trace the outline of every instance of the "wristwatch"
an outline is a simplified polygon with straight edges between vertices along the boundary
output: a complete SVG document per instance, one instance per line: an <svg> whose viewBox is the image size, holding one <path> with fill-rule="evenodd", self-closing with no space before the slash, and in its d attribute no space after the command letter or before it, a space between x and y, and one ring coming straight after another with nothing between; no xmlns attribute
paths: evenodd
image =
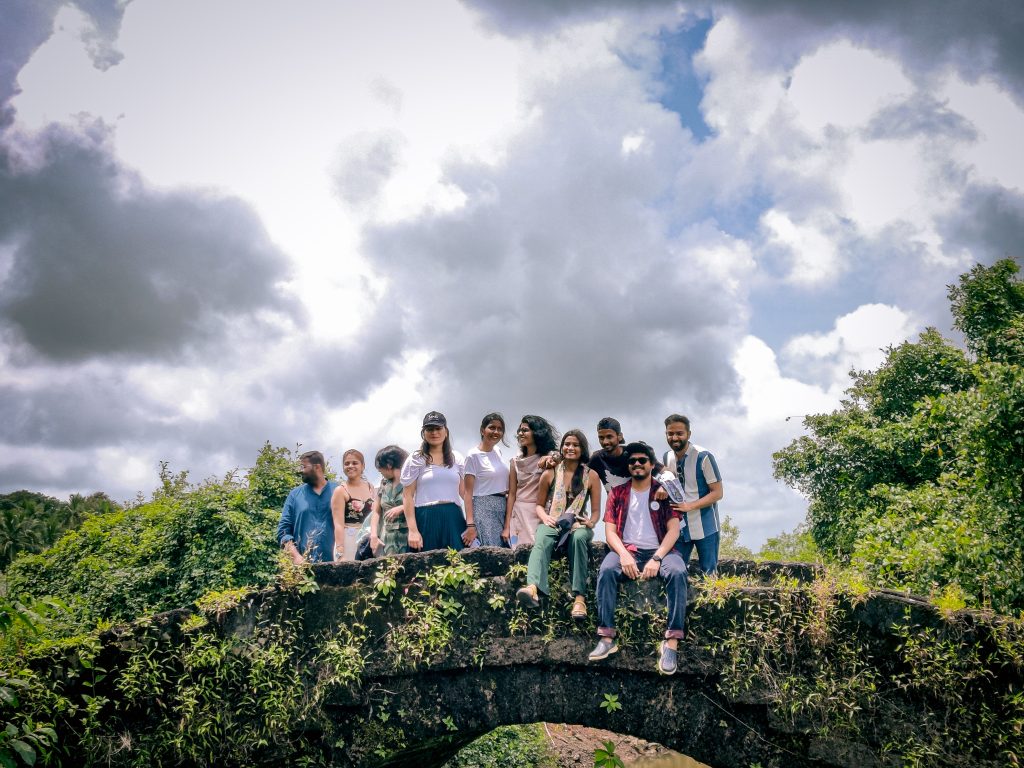
<svg viewBox="0 0 1024 768"><path fill-rule="evenodd" d="M664 560L663 559L660 555L655 554L652 558L653 561L660 563Z"/></svg>

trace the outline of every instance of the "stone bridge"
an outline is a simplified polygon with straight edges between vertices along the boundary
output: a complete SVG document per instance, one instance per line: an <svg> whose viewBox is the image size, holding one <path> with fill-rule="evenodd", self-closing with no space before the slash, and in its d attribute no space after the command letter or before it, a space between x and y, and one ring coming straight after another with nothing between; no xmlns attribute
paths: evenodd
<svg viewBox="0 0 1024 768"><path fill-rule="evenodd" d="M692 579L687 640L681 643L679 672L670 678L657 674L655 649L665 625L659 584L627 584L620 595L620 652L601 663L586 662L595 634L594 616L579 626L568 619L570 596L562 586L536 612L524 611L513 597L524 579L528 548L512 551L483 548L454 555L437 552L313 568L316 583L251 593L232 605L206 606L206 618L221 637L255 638L268 623L295 621L311 647L307 686L318 674L313 646L327 637L358 645L362 668L324 697L319 716L299 726L332 765L438 767L465 744L500 725L545 722L588 725L657 742L717 768L903 765L924 755L921 764L1006 765L1012 745L985 741L985 718L1020 717L1021 639L1016 625L976 612L945 614L924 600L908 595L867 590L808 565L724 560L718 580ZM104 636L103 665L115 670L146 626L114 629ZM198 611L187 608L157 617L165 636L183 637ZM970 750L927 758L960 743L974 743ZM554 564L552 584L565 582L564 567ZM606 550L596 543L591 574Z"/></svg>

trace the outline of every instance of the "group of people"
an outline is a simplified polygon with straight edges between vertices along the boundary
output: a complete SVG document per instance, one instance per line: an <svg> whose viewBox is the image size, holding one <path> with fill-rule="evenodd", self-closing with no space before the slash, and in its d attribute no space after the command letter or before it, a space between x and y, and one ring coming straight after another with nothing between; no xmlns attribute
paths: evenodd
<svg viewBox="0 0 1024 768"><path fill-rule="evenodd" d="M659 652L658 671L671 675L677 668L677 641L684 636L688 578L686 564L695 548L704 574L717 572L720 524L718 504L724 493L715 456L691 442L690 419L678 413L665 418L666 450L660 462L648 443L625 441L619 421L609 417L599 420L596 432L601 449L591 454L585 433L575 428L560 435L542 416L524 415L515 434L519 452L506 459L498 444L507 445L505 420L500 413L488 413L480 422L480 442L464 456L452 448L445 415L433 410L423 418L420 447L411 454L394 444L378 450L374 463L383 478L379 490L366 481L364 455L353 449L342 454L344 482L328 481L323 453L309 450L300 457L301 484L287 495L277 532L279 543L296 563L350 560L360 557L436 549L527 544L531 546L526 585L516 593L521 604L535 608L550 592L548 570L555 552L565 549L569 564L573 619L586 619L590 544L601 515L602 487L608 496L604 511L605 536L609 550L600 567L597 580L598 643L588 657L595 662L617 652L614 616L619 583L626 579L663 579L668 601L668 627ZM360 528L368 531L360 546Z"/></svg>

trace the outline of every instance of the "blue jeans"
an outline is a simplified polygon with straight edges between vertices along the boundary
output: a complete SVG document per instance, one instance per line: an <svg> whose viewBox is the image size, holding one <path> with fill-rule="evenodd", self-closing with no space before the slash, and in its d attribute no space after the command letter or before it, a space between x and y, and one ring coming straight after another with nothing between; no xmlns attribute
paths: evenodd
<svg viewBox="0 0 1024 768"><path fill-rule="evenodd" d="M706 536L700 540L684 542L680 536L674 548L680 553L684 563L688 563L694 547L696 547L700 567L704 574L710 576L717 575L717 568L719 556L720 538L720 531Z"/></svg>
<svg viewBox="0 0 1024 768"><path fill-rule="evenodd" d="M677 551L671 550L660 564L659 575L666 587L668 612L667 630L664 636L668 639L677 639L685 637L685 613L687 601L688 581L686 565ZM619 554L610 550L601 563L597 581L598 621L598 636L615 638L614 618L619 582L629 579L622 572ZM637 550L635 557L638 569L642 570L657 550Z"/></svg>

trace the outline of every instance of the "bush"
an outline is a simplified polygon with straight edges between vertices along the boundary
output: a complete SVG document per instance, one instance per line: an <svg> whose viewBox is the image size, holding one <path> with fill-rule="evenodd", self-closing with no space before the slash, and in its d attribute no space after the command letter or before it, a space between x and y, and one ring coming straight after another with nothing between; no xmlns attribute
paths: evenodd
<svg viewBox="0 0 1024 768"><path fill-rule="evenodd" d="M190 604L208 591L271 583L276 572L276 526L285 494L297 482L290 451L266 444L243 483L231 473L223 480L188 486L184 472L172 478L162 467L162 486L149 502L93 515L43 553L18 557L6 572L8 592L29 597L60 595L83 625L99 620L126 621L144 614Z"/></svg>

